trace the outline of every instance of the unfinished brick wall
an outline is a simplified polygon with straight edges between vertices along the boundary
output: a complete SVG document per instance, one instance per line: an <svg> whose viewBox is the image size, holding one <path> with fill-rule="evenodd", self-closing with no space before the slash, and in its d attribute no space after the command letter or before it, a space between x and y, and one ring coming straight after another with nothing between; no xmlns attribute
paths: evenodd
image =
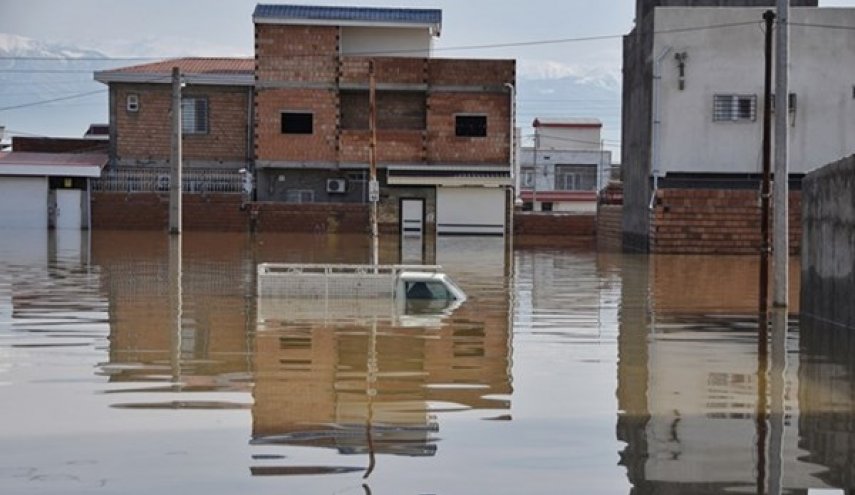
<svg viewBox="0 0 855 495"><path fill-rule="evenodd" d="M172 97L170 84L114 84L116 96L113 100L117 135L117 159L122 162L169 160L171 150L171 112ZM246 160L248 156L248 107L249 88L216 86L188 85L182 92L183 96L208 98L208 134L185 134L183 138L183 158L188 161L197 160L233 162ZM139 98L139 111L127 112L126 103L128 94L136 94Z"/></svg>
<svg viewBox="0 0 855 495"><path fill-rule="evenodd" d="M577 215L573 214L541 213L529 212L514 212L514 235L527 236L531 235L540 236L573 237L593 237L596 232L596 216L592 214Z"/></svg>
<svg viewBox="0 0 855 495"><path fill-rule="evenodd" d="M211 194L207 195L185 194L183 198L182 227L189 231L233 231L328 233L365 233L368 228L368 206L364 204L294 204L257 202L244 204L241 195L231 194ZM92 223L95 230L167 230L169 198L166 194L148 193L100 193L93 193L92 208Z"/></svg>
<svg viewBox="0 0 855 495"><path fill-rule="evenodd" d="M425 161L424 148L424 141L425 133L421 131L397 131L386 130L377 132L377 163L421 163ZM340 138L340 153L339 158L342 163L367 163L369 158L370 131L342 131Z"/></svg>
<svg viewBox="0 0 855 495"><path fill-rule="evenodd" d="M755 254L759 252L760 242L760 208L757 190L694 189L660 189L657 193L657 202L652 216L651 231L651 251L657 253L690 254ZM801 234L800 191L791 191L789 201L789 233L791 254L799 254Z"/></svg>
<svg viewBox="0 0 855 495"><path fill-rule="evenodd" d="M622 248L622 224L623 206L611 204L599 204L597 209L596 226L597 244L599 248L608 251L620 251Z"/></svg>
<svg viewBox="0 0 855 495"><path fill-rule="evenodd" d="M264 83L288 82L305 82L335 84L338 74L339 28L332 26L300 26L255 24L256 81L264 88Z"/></svg>
<svg viewBox="0 0 855 495"><path fill-rule="evenodd" d="M429 59L402 57L375 57L375 78L378 83L389 84L406 84L419 85L428 83L428 67ZM369 58L348 56L341 59L339 67L340 82L344 85L351 84L367 85L369 81Z"/></svg>
<svg viewBox="0 0 855 495"><path fill-rule="evenodd" d="M429 163L498 164L507 164L509 159L509 94L502 93L430 92L428 97L427 134L427 159ZM456 135L456 118L457 114L485 115L487 122L487 137L462 137Z"/></svg>
<svg viewBox="0 0 855 495"><path fill-rule="evenodd" d="M259 89L257 93L255 104L256 119L255 136L256 159L263 160L333 162L337 160L338 102L336 91L328 89ZM313 114L313 134L283 134L281 126L282 113L286 111L295 112L308 112Z"/></svg>

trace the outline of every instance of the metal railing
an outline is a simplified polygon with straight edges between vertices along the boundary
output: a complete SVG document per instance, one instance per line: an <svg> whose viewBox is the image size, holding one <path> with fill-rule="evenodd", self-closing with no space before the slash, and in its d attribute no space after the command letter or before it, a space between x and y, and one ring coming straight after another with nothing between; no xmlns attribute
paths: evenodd
<svg viewBox="0 0 855 495"><path fill-rule="evenodd" d="M165 193L169 192L171 174L169 168L151 168L119 167L103 171L101 177L92 182L92 190L98 192L154 192ZM244 180L242 174L236 170L206 169L184 169L182 177L182 188L185 193L203 194L208 193L240 194L244 192Z"/></svg>

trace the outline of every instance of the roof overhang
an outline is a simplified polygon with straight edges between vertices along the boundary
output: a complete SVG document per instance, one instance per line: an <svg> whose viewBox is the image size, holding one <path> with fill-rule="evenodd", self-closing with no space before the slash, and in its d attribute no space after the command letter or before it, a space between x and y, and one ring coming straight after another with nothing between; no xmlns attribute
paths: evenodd
<svg viewBox="0 0 855 495"><path fill-rule="evenodd" d="M0 176L61 177L83 177L96 178L100 177L102 169L108 162L108 154L100 153L46 153L24 152L0 153Z"/></svg>
<svg viewBox="0 0 855 495"><path fill-rule="evenodd" d="M259 24L286 25L334 26L337 27L364 27L387 28L410 29L428 29L432 36L438 37L441 33L441 25L436 23L404 23L373 21L343 20L325 20L303 19L275 18L254 18L254 23Z"/></svg>
<svg viewBox="0 0 855 495"><path fill-rule="evenodd" d="M94 79L105 84L114 83L166 84L171 84L171 73L165 73L161 72L153 73L106 71L99 71L94 73ZM243 86L252 87L255 83L254 73L236 74L190 74L181 74L182 81L191 85Z"/></svg>
<svg viewBox="0 0 855 495"><path fill-rule="evenodd" d="M422 166L404 165L387 167L387 184L392 185L463 187L507 187L513 184L508 166L501 167L489 166Z"/></svg>

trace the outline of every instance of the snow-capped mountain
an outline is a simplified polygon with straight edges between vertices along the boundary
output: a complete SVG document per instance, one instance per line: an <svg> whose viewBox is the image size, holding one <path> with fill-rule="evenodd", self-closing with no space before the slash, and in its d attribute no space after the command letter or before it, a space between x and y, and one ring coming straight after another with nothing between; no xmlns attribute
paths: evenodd
<svg viewBox="0 0 855 495"><path fill-rule="evenodd" d="M76 46L42 42L20 36L0 33L0 125L6 125L6 135L21 134L79 137L91 123L107 121L107 94L105 86L93 80L93 72L119 66L144 62L137 60L119 60L111 58L101 52ZM531 123L537 118L595 117L604 122L603 135L607 148L616 149L620 135L620 74L618 69L574 66L549 60L519 60L518 64L517 87L517 124L526 136L532 134ZM85 93L93 94L50 102L46 101Z"/></svg>

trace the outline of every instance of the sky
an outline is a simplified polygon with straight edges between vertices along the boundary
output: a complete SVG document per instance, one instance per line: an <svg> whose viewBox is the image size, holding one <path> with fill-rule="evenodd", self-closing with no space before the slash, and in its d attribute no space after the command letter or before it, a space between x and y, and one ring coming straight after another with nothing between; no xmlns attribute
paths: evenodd
<svg viewBox="0 0 855 495"><path fill-rule="evenodd" d="M609 74L619 80L621 69L621 36L633 28L635 0L387 0L286 0L268 2L320 5L438 8L443 10L443 31L435 46L435 57L509 58L517 60L518 79L542 79L567 75L582 76ZM15 34L40 41L93 49L112 57L253 56L253 24L251 18L257 0L0 0L0 33ZM603 40L482 49L460 49L460 47L605 36ZM609 103L606 138L614 144L619 140L620 103ZM36 130L14 120L30 110L26 109L16 113L0 114L12 123L6 129L18 128L30 132L46 132L51 129ZM101 94L90 98L63 102L66 107L98 104L105 108ZM855 0L820 0L820 6L855 6ZM27 101L45 97L18 96ZM134 59L123 66L144 63Z"/></svg>
<svg viewBox="0 0 855 495"><path fill-rule="evenodd" d="M253 48L253 28L251 16L257 2L252 0L226 0L215 2L208 0L1 0L0 32L20 35L48 42L70 43L98 50L112 56L161 56L184 55L211 56L251 56ZM292 0L280 3L439 8L443 10L443 32L435 47L439 49L471 45L604 35L626 34L632 27L635 0L533 0L511 2L492 0L344 0L337 2ZM610 41L484 50L454 50L436 54L442 56L470 56L550 61L569 65L620 70L620 41L615 39Z"/></svg>

